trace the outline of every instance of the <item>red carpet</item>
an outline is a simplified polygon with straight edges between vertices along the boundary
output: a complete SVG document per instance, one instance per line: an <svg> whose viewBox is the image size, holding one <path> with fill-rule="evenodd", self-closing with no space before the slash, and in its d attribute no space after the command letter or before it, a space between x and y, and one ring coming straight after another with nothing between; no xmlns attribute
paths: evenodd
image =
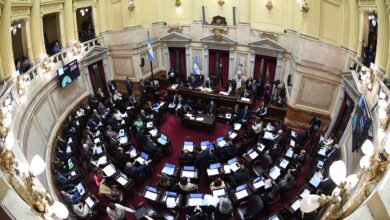
<svg viewBox="0 0 390 220"><path fill-rule="evenodd" d="M160 174L164 164L168 162L179 165L178 158L181 152L184 141L192 141L196 144L198 144L202 141L206 140L213 141L217 139L218 137L226 135L231 128L232 127L222 123L216 122L214 132L212 133L203 132L181 127L179 118L175 116L166 114L165 122L159 129L160 132L167 135L172 144L173 152L171 156L165 158L155 166L156 173ZM280 201L270 206L265 206L263 211L259 219L264 218L273 213L282 209L284 205L291 201L294 197L298 195L301 188L305 183L309 169L312 164L312 158L310 158L303 167L303 173L297 178L295 187L282 195ZM91 189L92 193L100 200L101 214L97 216L93 219L106 220L110 220L105 211L108 201L98 195L98 190L92 179L92 175L84 171L87 183ZM127 206L133 206L141 202L145 199L133 192L126 192ZM199 191L202 193L209 193L209 187L204 178L201 176L199 187ZM156 175L146 178L145 185L149 185L156 186L158 177ZM138 187L134 188L135 192L141 193L144 189L144 185ZM130 213L126 214L127 219L135 219L134 215ZM141 150L133 137L133 144L140 152ZM185 211L182 211L179 219L185 219Z"/></svg>

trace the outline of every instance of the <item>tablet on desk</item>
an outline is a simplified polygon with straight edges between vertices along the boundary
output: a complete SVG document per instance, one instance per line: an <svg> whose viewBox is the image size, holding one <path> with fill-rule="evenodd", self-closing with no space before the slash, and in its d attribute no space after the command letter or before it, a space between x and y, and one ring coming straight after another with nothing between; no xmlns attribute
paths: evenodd
<svg viewBox="0 0 390 220"><path fill-rule="evenodd" d="M96 148L95 146L95 154L100 154L104 151L103 150L101 146L97 146Z"/></svg>
<svg viewBox="0 0 390 220"><path fill-rule="evenodd" d="M239 191L235 193L236 196L238 200L243 198L249 195L248 194L248 193L246 189Z"/></svg>
<svg viewBox="0 0 390 220"><path fill-rule="evenodd" d="M194 149L193 142L184 142L183 150L187 150L191 152L193 152Z"/></svg>
<svg viewBox="0 0 390 220"><path fill-rule="evenodd" d="M289 161L283 158L280 162L279 165L281 167L284 169L288 166L289 162Z"/></svg>
<svg viewBox="0 0 390 220"><path fill-rule="evenodd" d="M263 181L261 177L256 177L258 178L254 179L253 184L254 188L257 189L261 188L261 187L265 186L265 182Z"/></svg>
<svg viewBox="0 0 390 220"><path fill-rule="evenodd" d="M292 130L291 132L291 136L295 138L296 138L296 132Z"/></svg>
<svg viewBox="0 0 390 220"><path fill-rule="evenodd" d="M107 157L105 156L103 156L99 158L97 162L98 165L102 165L107 164Z"/></svg>
<svg viewBox="0 0 390 220"><path fill-rule="evenodd" d="M152 137L156 137L158 133L158 130L157 129L153 129L149 131L149 132Z"/></svg>
<svg viewBox="0 0 390 220"><path fill-rule="evenodd" d="M295 141L293 140L290 141L290 146L295 147Z"/></svg>
<svg viewBox="0 0 390 220"><path fill-rule="evenodd" d="M321 182L322 181L318 178L317 174L314 174L310 181L310 184L315 187L317 188Z"/></svg>
<svg viewBox="0 0 390 220"><path fill-rule="evenodd" d="M302 193L300 195L301 198L303 198L307 196L308 195L310 195L310 191L308 189L304 189Z"/></svg>
<svg viewBox="0 0 390 220"><path fill-rule="evenodd" d="M247 188L247 184L243 184L238 186L237 185L236 192L238 192Z"/></svg>
<svg viewBox="0 0 390 220"><path fill-rule="evenodd" d="M127 178L124 174L120 173L119 177L115 180L122 185L123 186L124 186L128 183L128 179Z"/></svg>
<svg viewBox="0 0 390 220"><path fill-rule="evenodd" d="M227 194L226 193L225 189L217 189L219 190L214 190L212 191L213 197L217 197L215 198L221 197L223 197Z"/></svg>
<svg viewBox="0 0 390 220"><path fill-rule="evenodd" d="M285 155L287 157L292 158L293 154L293 151L290 149L288 149Z"/></svg>
<svg viewBox="0 0 390 220"><path fill-rule="evenodd" d="M202 141L200 145L201 146L201 150L204 150L208 148L210 149L210 147L211 143L208 141Z"/></svg>
<svg viewBox="0 0 390 220"><path fill-rule="evenodd" d="M251 148L248 152L249 157L253 160L254 159L258 157L259 155L257 152L252 149Z"/></svg>
<svg viewBox="0 0 390 220"><path fill-rule="evenodd" d="M127 144L128 142L128 137L127 136L123 136L119 138L120 145L121 144Z"/></svg>
<svg viewBox="0 0 390 220"><path fill-rule="evenodd" d="M155 201L157 198L158 194L154 192L148 191L148 189L145 193L144 197L151 200Z"/></svg>
<svg viewBox="0 0 390 220"><path fill-rule="evenodd" d="M103 172L107 175L105 176L111 177L114 173L115 175L116 170L114 166L112 164L108 164L107 166L103 168Z"/></svg>
<svg viewBox="0 0 390 220"><path fill-rule="evenodd" d="M281 173L280 172L280 168L276 166L275 166L270 170L269 174L271 178L275 180L279 177Z"/></svg>
<svg viewBox="0 0 390 220"><path fill-rule="evenodd" d="M228 134L229 138L234 139L236 138L238 134L236 132L232 131L231 130Z"/></svg>
<svg viewBox="0 0 390 220"><path fill-rule="evenodd" d="M76 185L76 188L81 196L83 196L85 193L85 189L83 185L81 184L83 183L80 183Z"/></svg>

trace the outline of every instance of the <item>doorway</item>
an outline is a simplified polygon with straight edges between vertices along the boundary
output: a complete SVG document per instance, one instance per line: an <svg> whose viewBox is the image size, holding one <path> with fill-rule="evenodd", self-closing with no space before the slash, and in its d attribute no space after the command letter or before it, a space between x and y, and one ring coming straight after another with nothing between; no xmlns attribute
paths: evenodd
<svg viewBox="0 0 390 220"><path fill-rule="evenodd" d="M264 81L269 81L271 85L272 84L274 80L275 76L276 66L276 59L275 57L271 57L260 55L256 55L255 58L255 63L254 70L253 79L258 80L256 79L260 78Z"/></svg>
<svg viewBox="0 0 390 220"><path fill-rule="evenodd" d="M229 61L229 53L228 51L218 50L209 50L209 78L215 82L217 86L221 86L223 89L227 89L228 87Z"/></svg>
<svg viewBox="0 0 390 220"><path fill-rule="evenodd" d="M352 99L347 93L348 92L344 92L344 97L338 114L335 125L333 126L332 133L333 134L335 143L338 143L341 138L348 123L350 119L355 104Z"/></svg>
<svg viewBox="0 0 390 220"><path fill-rule="evenodd" d="M105 73L102 60L100 60L95 63L88 65L88 69L91 83L94 93L96 94L98 89L101 88L107 98L109 95L107 88L106 78L105 77Z"/></svg>
<svg viewBox="0 0 390 220"><path fill-rule="evenodd" d="M77 9L76 14L77 26L78 34L78 38L80 42L84 42L95 38L95 33L93 21L93 14L92 7L88 7L84 8L81 8Z"/></svg>
<svg viewBox="0 0 390 220"><path fill-rule="evenodd" d="M30 69L31 65L28 55L27 48L28 48L27 43L26 28L26 24L24 21L21 20L17 21L13 21L11 25L11 32L12 46L16 70L19 71L19 75L24 73Z"/></svg>
<svg viewBox="0 0 390 220"><path fill-rule="evenodd" d="M43 25L44 37L46 52L49 56L53 55L60 52L62 47L61 45L60 38L61 35L59 25L59 13L50 13L52 14L47 14L43 16Z"/></svg>
<svg viewBox="0 0 390 220"><path fill-rule="evenodd" d="M177 78L182 81L186 81L187 76L186 67L186 59L185 48L175 47L169 47L169 52L170 66L176 74Z"/></svg>

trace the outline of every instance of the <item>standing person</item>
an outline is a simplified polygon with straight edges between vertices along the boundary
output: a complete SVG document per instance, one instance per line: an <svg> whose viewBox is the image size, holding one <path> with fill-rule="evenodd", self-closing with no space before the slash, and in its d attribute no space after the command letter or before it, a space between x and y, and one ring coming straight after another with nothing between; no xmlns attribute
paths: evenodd
<svg viewBox="0 0 390 220"><path fill-rule="evenodd" d="M133 213L136 211L134 210L129 208L121 205L117 203L113 203L111 201L106 209L107 213L111 220L124 220L126 219L125 214L125 212L129 212Z"/></svg>
<svg viewBox="0 0 390 220"><path fill-rule="evenodd" d="M129 81L129 77L126 77L125 83L128 94L128 96L132 95L132 85L130 79Z"/></svg>
<svg viewBox="0 0 390 220"><path fill-rule="evenodd" d="M145 103L146 99L146 86L144 81L143 80L143 79L140 80L140 84L141 100L141 106Z"/></svg>
<svg viewBox="0 0 390 220"><path fill-rule="evenodd" d="M110 93L112 94L110 95L113 95L116 89L116 82L114 80L110 80L112 81L109 81L108 85Z"/></svg>
<svg viewBox="0 0 390 220"><path fill-rule="evenodd" d="M268 104L272 94L272 87L270 83L269 82L268 80L264 86L264 100L266 104L267 106Z"/></svg>
<svg viewBox="0 0 390 220"><path fill-rule="evenodd" d="M314 141L315 135L317 131L318 131L321 126L321 119L317 116L316 116L310 121L309 126L310 124L310 139L311 145Z"/></svg>

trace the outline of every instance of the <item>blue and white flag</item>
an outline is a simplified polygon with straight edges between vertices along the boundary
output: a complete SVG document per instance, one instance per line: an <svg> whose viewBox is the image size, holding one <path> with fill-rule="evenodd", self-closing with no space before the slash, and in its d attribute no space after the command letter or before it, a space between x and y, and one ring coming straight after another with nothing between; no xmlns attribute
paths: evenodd
<svg viewBox="0 0 390 220"><path fill-rule="evenodd" d="M237 78L236 83L237 81L236 85L236 89L239 89L240 88L242 83L241 80L241 70L243 65L242 65L240 61L239 61L237 65Z"/></svg>
<svg viewBox="0 0 390 220"><path fill-rule="evenodd" d="M153 55L153 49L151 40L148 34L148 44L147 42L148 46L148 55L149 61L153 61L154 56Z"/></svg>
<svg viewBox="0 0 390 220"><path fill-rule="evenodd" d="M199 66L198 56L196 54L193 66L192 74L196 75L200 75L200 71Z"/></svg>

